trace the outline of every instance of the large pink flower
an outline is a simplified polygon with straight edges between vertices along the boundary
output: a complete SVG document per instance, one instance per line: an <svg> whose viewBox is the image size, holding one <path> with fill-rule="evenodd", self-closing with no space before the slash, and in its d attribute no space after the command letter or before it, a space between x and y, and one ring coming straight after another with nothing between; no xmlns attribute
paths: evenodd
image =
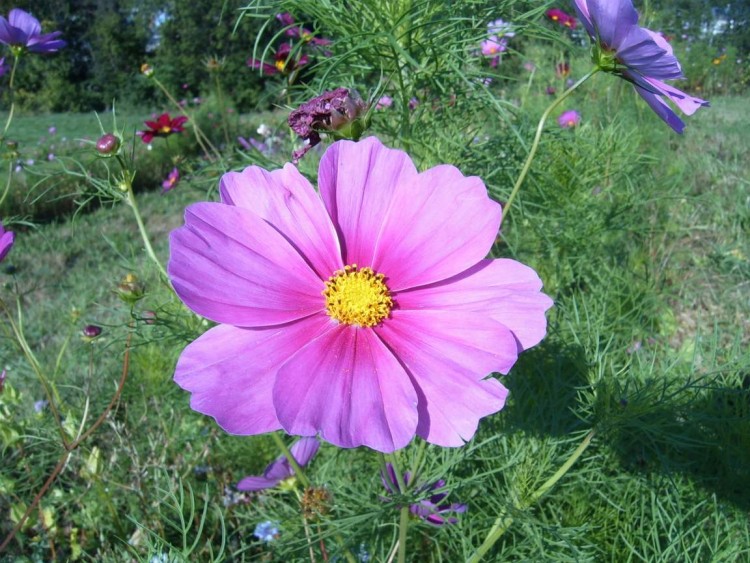
<svg viewBox="0 0 750 563"><path fill-rule="evenodd" d="M218 323L184 350L176 367L175 382L192 393L191 408L215 418L221 427L232 434L256 434L282 429L292 435L319 436L340 447L366 446L386 453L407 445L415 434L436 445L459 446L474 436L479 419L502 409L508 392L491 372L508 373L521 351L538 343L546 333L545 312L553 302L540 291L542 283L534 270L510 259L485 259L497 234L501 217L500 205L490 199L480 178L463 176L457 168L444 164L419 173L406 153L385 147L372 136L360 142L338 141L326 151L319 166L319 195L293 165L271 172L255 166L226 174L220 182L221 203L195 203L186 210L185 225L171 233L170 277L177 293L190 309Z"/></svg>

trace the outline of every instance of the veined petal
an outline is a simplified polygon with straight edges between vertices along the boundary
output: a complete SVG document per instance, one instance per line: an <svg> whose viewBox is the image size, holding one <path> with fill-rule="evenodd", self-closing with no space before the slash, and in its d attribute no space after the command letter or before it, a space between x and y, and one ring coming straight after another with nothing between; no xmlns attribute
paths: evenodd
<svg viewBox="0 0 750 563"><path fill-rule="evenodd" d="M318 181L320 192L326 208L338 233L345 264L356 264L362 267L371 267L383 222L395 194L402 190L410 190L417 172L409 156L403 151L387 148L376 137L369 137L358 142L339 141L330 146L320 161Z"/></svg>
<svg viewBox="0 0 750 563"><path fill-rule="evenodd" d="M508 259L482 260L470 269L452 278L427 286L395 294L394 298L400 309L457 311L488 315L508 328L519 342L522 349L527 349L537 344L545 336L547 323L545 313L553 304L552 300L541 291L542 282L534 270L516 261Z"/></svg>
<svg viewBox="0 0 750 563"><path fill-rule="evenodd" d="M188 207L185 213L185 225L170 234L170 258L168 269L175 291L192 310L212 320L240 326L266 326L300 319L323 310L325 301L321 294L324 284L299 254L281 234L257 215L245 209L219 203L198 203Z"/></svg>
<svg viewBox="0 0 750 563"><path fill-rule="evenodd" d="M274 390L274 402L280 422L288 433L309 436L319 433L323 439L341 447L355 447L363 445L382 452L391 452L407 445L413 437L417 423L417 395L411 381L399 362L370 329L338 325L332 322L329 330L302 348L286 362L279 372Z"/></svg>
<svg viewBox="0 0 750 563"><path fill-rule="evenodd" d="M648 85L652 88L647 88L655 93L660 93L671 101L686 115L691 115L697 111L700 107L707 107L711 104L709 102L689 95L658 79L644 76L642 78L643 82L638 81L638 85Z"/></svg>
<svg viewBox="0 0 750 563"><path fill-rule="evenodd" d="M459 446L474 436L480 418L496 412L504 406L507 390L494 378L483 379L492 371L508 372L517 358L518 344L512 333L501 324L485 316L455 311L417 311L394 310L390 319L374 329L399 359L413 379L419 398L419 420L417 434L432 443L443 446Z"/></svg>
<svg viewBox="0 0 750 563"><path fill-rule="evenodd" d="M595 29L595 35L605 46L618 51L620 44L626 35L638 23L638 13L634 8L631 0L588 0L587 4L591 20Z"/></svg>
<svg viewBox="0 0 750 563"><path fill-rule="evenodd" d="M395 291L439 281L464 271L486 256L496 238L501 219L501 206L489 198L483 182L477 177L465 177L455 166L441 165L420 173L407 189L395 190L391 204L384 218L374 255L373 269L385 275L389 289Z"/></svg>
<svg viewBox="0 0 750 563"><path fill-rule="evenodd" d="M655 34L646 29L634 26L629 31L618 48L617 53L618 59L629 68L637 71L646 76L651 76L664 79L676 79L682 77L681 68L678 61L671 52L664 49L654 38ZM662 38L661 43L666 43Z"/></svg>
<svg viewBox="0 0 750 563"><path fill-rule="evenodd" d="M14 27L22 31L26 38L32 37L41 34L41 25L39 21L30 14L20 9L14 8L9 13L8 22Z"/></svg>
<svg viewBox="0 0 750 563"><path fill-rule="evenodd" d="M222 177L220 184L221 199L224 203L248 209L266 221L286 238L295 247L321 279L326 279L344 266L335 230L320 198L306 178L301 175L295 166L287 163L283 169L270 172L256 166L249 167L241 172L229 172Z"/></svg>
<svg viewBox="0 0 750 563"><path fill-rule="evenodd" d="M643 98L659 117L673 129L677 133L682 134L685 126L684 122L680 119L674 111L663 101L662 97L634 83L635 91Z"/></svg>
<svg viewBox="0 0 750 563"><path fill-rule="evenodd" d="M259 329L246 329L225 325L215 326L185 348L178 361L174 378L176 383L192 394L190 404L194 410L213 417L224 430L232 434L253 435L281 429L273 404L272 393L278 369L293 353L331 324L327 317L320 315L286 325Z"/></svg>

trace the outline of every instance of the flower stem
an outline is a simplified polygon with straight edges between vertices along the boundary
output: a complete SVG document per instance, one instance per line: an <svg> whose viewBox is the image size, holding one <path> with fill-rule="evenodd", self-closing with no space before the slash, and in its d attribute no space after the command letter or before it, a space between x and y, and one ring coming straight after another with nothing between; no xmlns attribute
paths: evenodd
<svg viewBox="0 0 750 563"><path fill-rule="evenodd" d="M406 559L406 542L409 523L409 506L407 504L401 508L400 513L399 535L398 563L405 563Z"/></svg>
<svg viewBox="0 0 750 563"><path fill-rule="evenodd" d="M11 102L8 116L3 130L2 137L6 137L5 136L8 130L12 121L14 113L15 98L14 91L14 79L16 70L20 55L15 55L8 86L9 92L10 92Z"/></svg>
<svg viewBox="0 0 750 563"><path fill-rule="evenodd" d="M588 447L596 431L592 429L586 435L581 443L561 467L544 483L525 500L518 508L521 510L525 510L535 503L560 480L580 457ZM509 528L513 522L513 517L505 513L499 516L484 541L471 557L467 561L467 563L477 563L492 547L498 540Z"/></svg>
<svg viewBox="0 0 750 563"><path fill-rule="evenodd" d="M169 280L168 274L158 258L151 244L137 204L133 190L131 181L127 181L127 186L126 201L131 208L144 244L145 250L150 258L157 267L159 271L165 280Z"/></svg>
<svg viewBox="0 0 750 563"><path fill-rule="evenodd" d="M289 449L278 434L278 433L272 431L271 435L274 440L294 471L295 476L305 488L310 487L310 482L306 477L297 461L291 453Z"/></svg>
<svg viewBox="0 0 750 563"><path fill-rule="evenodd" d="M593 75L600 70L598 66L580 79L568 89L559 96L543 113L537 126L535 136L525 162L502 212L502 218L505 219L516 196L530 168L534 157L537 151L545 123L551 112L575 90Z"/></svg>

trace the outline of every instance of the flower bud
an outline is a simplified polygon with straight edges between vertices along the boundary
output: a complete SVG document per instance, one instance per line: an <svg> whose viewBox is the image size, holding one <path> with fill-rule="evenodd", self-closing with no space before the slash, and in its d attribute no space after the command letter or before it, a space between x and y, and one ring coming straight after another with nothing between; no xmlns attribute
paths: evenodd
<svg viewBox="0 0 750 563"><path fill-rule="evenodd" d="M117 287L115 291L122 300L131 305L132 305L144 297L145 293L145 286L133 273L128 273L123 279Z"/></svg>
<svg viewBox="0 0 750 563"><path fill-rule="evenodd" d="M90 342L100 336L102 332L102 328L99 326L91 324L86 326L82 330L82 339L86 342Z"/></svg>
<svg viewBox="0 0 750 563"><path fill-rule="evenodd" d="M143 63L140 68L140 72L145 76L149 78L153 76L154 74L154 70L152 66L147 63Z"/></svg>
<svg viewBox="0 0 750 563"><path fill-rule="evenodd" d="M96 149L99 154L106 157L114 156L120 148L121 142L119 137L112 133L106 133L100 137L96 144Z"/></svg>

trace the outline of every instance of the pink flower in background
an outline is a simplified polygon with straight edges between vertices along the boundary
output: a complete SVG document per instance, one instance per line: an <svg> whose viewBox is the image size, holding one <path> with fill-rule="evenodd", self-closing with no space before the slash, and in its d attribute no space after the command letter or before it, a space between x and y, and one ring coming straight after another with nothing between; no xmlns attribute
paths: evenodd
<svg viewBox="0 0 750 563"><path fill-rule="evenodd" d="M579 125L581 120L581 115L575 110L569 110L562 113L558 118L558 124L563 128L573 128Z"/></svg>
<svg viewBox="0 0 750 563"><path fill-rule="evenodd" d="M155 121L151 120L144 121L150 129L143 131L137 131L136 134L141 137L144 143L150 143L154 137L166 137L172 134L184 131L184 125L188 119L186 116L179 116L171 118L169 113L162 113Z"/></svg>
<svg viewBox="0 0 750 563"><path fill-rule="evenodd" d="M549 9L546 13L546 15L550 20L570 29L575 29L577 26L577 22L576 18L560 9L555 8Z"/></svg>
<svg viewBox="0 0 750 563"><path fill-rule="evenodd" d="M20 9L11 9L8 19L0 15L0 43L8 45L12 48L45 54L55 52L67 45L66 41L57 38L62 34L58 31L42 35L40 22L30 14Z"/></svg>
<svg viewBox="0 0 750 563"><path fill-rule="evenodd" d="M14 243L15 237L15 233L5 230L1 222L0 223L0 262L7 256Z"/></svg>
<svg viewBox="0 0 750 563"><path fill-rule="evenodd" d="M289 73L304 66L309 63L309 58L307 54L296 52L292 55L292 45L289 43L282 43L274 56L274 64L268 64L259 59L249 59L247 65L254 69L261 69L265 75L270 75Z"/></svg>
<svg viewBox="0 0 750 563"><path fill-rule="evenodd" d="M495 36L491 36L491 37L481 43L481 51L484 56L494 56L507 50L507 40L504 38L499 38Z"/></svg>
<svg viewBox="0 0 750 563"><path fill-rule="evenodd" d="M301 26L296 25L296 20L290 13L285 12L283 13L277 14L276 19L284 26L288 28L285 31L285 35L289 37L298 38L315 46L325 46L332 43L330 39L316 37L312 31Z"/></svg>
<svg viewBox="0 0 750 563"><path fill-rule="evenodd" d="M638 94L644 99L660 118L679 134L683 132L685 124L664 100L672 101L685 115L691 115L701 107L709 106L709 102L689 95L667 84L662 80L684 78L679 62L673 54L673 49L661 35L638 25L638 14L630 0L574 0L576 9L583 24L594 43L594 61L600 69L620 76L633 84Z"/></svg>
<svg viewBox="0 0 750 563"><path fill-rule="evenodd" d="M180 179L179 169L175 166L169 173L166 179L162 183L162 194L172 190L176 186Z"/></svg>
<svg viewBox="0 0 750 563"><path fill-rule="evenodd" d="M340 447L366 446L387 453L406 446L415 435L440 446L459 446L473 437L480 419L503 408L508 390L490 372L508 373L521 351L537 344L546 334L545 312L553 303L541 290L542 282L532 269L511 259L484 259L495 241L501 218L501 206L490 199L480 178L463 176L457 168L444 164L419 173L406 153L386 147L371 136L359 142L337 141L324 153L318 169L318 193L292 164L271 172L255 166L225 174L220 183L221 203L197 203L186 208L185 225L171 233L168 271L177 295L196 313L219 323L185 348L176 366L175 381L191 393L191 408L213 417L228 433L244 435L283 430L292 435L317 436Z"/></svg>
<svg viewBox="0 0 750 563"><path fill-rule="evenodd" d="M384 95L380 97L375 106L375 109L385 109L391 107L393 103L393 98L387 95Z"/></svg>
<svg viewBox="0 0 750 563"><path fill-rule="evenodd" d="M266 468L261 476L248 476L239 481L236 488L241 491L257 491L275 487L275 486L294 475L294 470L286 457L282 455L277 458L270 464ZM320 444L316 437L304 437L299 440L290 448L290 452L300 467L304 467L310 462L317 452Z"/></svg>

